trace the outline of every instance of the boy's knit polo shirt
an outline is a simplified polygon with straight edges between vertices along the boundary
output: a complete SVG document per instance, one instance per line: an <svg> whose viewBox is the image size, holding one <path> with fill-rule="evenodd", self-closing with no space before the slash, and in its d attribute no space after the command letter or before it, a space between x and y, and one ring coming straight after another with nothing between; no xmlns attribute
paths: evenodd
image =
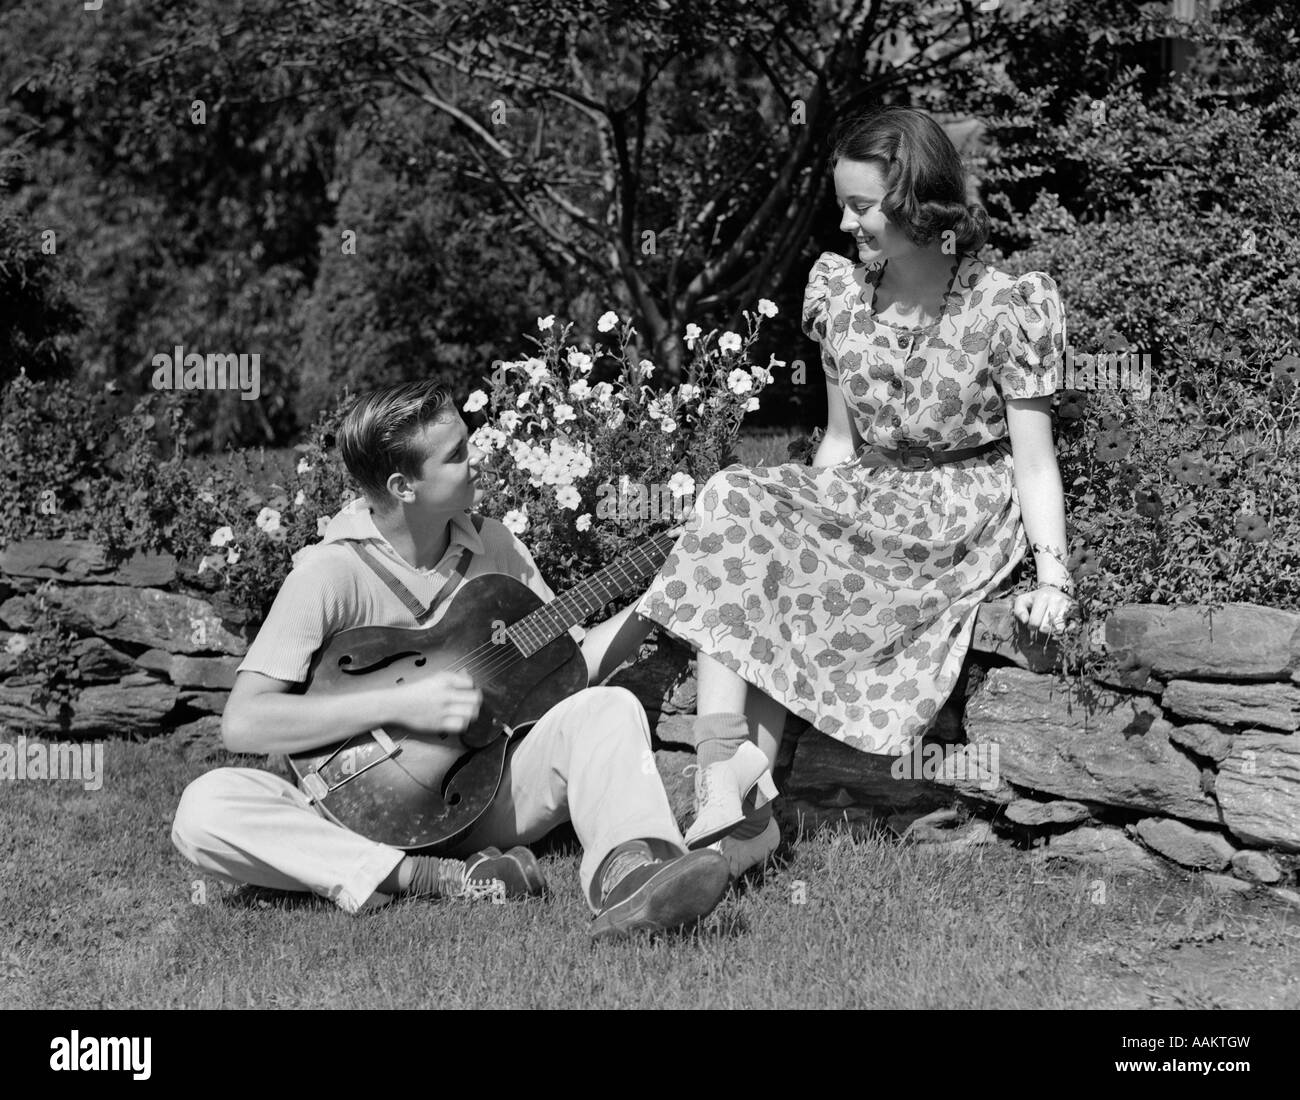
<svg viewBox="0 0 1300 1100"><path fill-rule="evenodd" d="M464 548L471 552L464 579L497 572L519 580L546 602L554 598L526 547L497 520L483 517L481 533L475 529L467 511L451 518L449 543L446 553L432 570L418 569L406 562L377 529L363 498L355 498L328 522L322 542L300 550L258 633L238 669L296 683L305 682L312 657L337 632L357 626L389 626L411 628L436 624L445 614L459 586L445 595L432 617L419 625L402 602L345 541L356 540L368 543L398 580L427 607L451 575ZM576 625L569 632L580 643L585 631Z"/></svg>

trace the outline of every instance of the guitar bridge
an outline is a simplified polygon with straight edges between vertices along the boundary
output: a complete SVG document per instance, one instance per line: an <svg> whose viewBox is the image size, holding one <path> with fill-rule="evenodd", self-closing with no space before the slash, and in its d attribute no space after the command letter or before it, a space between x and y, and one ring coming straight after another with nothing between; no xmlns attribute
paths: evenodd
<svg viewBox="0 0 1300 1100"><path fill-rule="evenodd" d="M300 788L307 797L309 804L319 803L352 780L374 767L394 758L401 753L401 746L395 742L380 728L368 732L382 751L382 755L361 769L354 771L345 771L343 778L331 785L321 774L322 769L329 765L340 752L347 748L351 739L344 741L313 771L304 775L300 781Z"/></svg>

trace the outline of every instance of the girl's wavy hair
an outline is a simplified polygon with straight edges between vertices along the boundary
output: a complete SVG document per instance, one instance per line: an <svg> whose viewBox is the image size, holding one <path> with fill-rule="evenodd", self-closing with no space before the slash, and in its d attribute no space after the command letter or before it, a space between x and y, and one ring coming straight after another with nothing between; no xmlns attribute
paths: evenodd
<svg viewBox="0 0 1300 1100"><path fill-rule="evenodd" d="M940 125L926 113L911 108L887 107L851 117L843 122L835 135L831 159L832 170L841 159L880 162L885 176L885 194L880 205L883 212L915 245L927 245L952 229L959 251L977 251L989 236L989 218L981 203L967 201L967 176L955 147Z"/></svg>

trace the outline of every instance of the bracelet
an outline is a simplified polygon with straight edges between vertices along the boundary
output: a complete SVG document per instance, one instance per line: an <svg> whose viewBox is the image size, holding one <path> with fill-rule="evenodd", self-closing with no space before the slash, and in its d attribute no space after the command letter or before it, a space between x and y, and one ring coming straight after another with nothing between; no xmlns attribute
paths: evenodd
<svg viewBox="0 0 1300 1100"><path fill-rule="evenodd" d="M1039 582L1038 587L1047 587L1055 589L1061 592L1071 599L1075 599L1073 591L1062 586L1051 582Z"/></svg>

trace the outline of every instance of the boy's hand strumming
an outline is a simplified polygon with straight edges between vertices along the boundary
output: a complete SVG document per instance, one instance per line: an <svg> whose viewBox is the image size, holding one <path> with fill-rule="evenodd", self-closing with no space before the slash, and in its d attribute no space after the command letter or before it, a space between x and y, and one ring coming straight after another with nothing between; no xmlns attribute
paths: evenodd
<svg viewBox="0 0 1300 1100"><path fill-rule="evenodd" d="M477 716L482 702L482 692L476 688L470 676L463 672L443 670L417 682L393 687L392 694L395 723L418 732L457 733L464 731Z"/></svg>

